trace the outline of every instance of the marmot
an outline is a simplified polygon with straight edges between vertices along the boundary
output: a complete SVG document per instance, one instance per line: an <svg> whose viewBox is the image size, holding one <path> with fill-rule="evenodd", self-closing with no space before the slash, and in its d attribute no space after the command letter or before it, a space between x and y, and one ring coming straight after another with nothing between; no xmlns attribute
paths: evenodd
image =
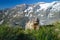
<svg viewBox="0 0 60 40"><path fill-rule="evenodd" d="M38 30L39 28L39 22L38 18L27 22L25 28L25 30L29 29L30 30L34 29L32 30Z"/></svg>

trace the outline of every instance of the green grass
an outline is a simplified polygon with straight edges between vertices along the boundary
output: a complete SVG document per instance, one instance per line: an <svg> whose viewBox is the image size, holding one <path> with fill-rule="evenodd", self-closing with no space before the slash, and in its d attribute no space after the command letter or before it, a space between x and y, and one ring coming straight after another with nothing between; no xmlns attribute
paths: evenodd
<svg viewBox="0 0 60 40"><path fill-rule="evenodd" d="M4 25L0 25L0 40L60 40L60 23L58 22L55 23L51 25L48 25L40 26L40 28L37 32L37 30L31 30L33 31L27 30L25 32L25 30L19 27L11 27L5 24Z"/></svg>

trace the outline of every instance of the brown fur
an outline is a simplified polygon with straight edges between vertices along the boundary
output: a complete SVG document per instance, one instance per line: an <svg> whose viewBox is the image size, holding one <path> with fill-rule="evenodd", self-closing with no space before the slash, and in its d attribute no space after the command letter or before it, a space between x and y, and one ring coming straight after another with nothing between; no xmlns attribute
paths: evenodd
<svg viewBox="0 0 60 40"><path fill-rule="evenodd" d="M39 22L33 20L28 22L27 22L25 27L26 31L27 29L34 30L38 30L39 28Z"/></svg>

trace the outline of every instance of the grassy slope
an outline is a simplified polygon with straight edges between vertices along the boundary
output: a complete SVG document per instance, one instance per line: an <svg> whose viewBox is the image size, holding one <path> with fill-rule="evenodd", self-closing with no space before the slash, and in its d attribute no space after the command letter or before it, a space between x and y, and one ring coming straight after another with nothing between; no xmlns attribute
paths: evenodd
<svg viewBox="0 0 60 40"><path fill-rule="evenodd" d="M39 30L38 31L36 30L31 30L33 31L28 30L26 31L19 27L8 27L8 25L0 25L0 40L60 40L60 23L58 22L54 23L53 25L49 25L41 26Z"/></svg>

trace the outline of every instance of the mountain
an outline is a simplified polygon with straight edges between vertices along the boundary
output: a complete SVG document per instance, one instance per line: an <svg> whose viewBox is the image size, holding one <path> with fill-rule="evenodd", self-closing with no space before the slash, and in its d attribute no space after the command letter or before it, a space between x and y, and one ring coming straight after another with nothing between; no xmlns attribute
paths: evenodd
<svg viewBox="0 0 60 40"><path fill-rule="evenodd" d="M32 19L34 18L38 18L40 20L39 23L41 25L48 25L56 21L59 21L60 19L60 1L56 1L48 3L44 2L40 2L33 4L24 4L16 5L16 6L5 11L4 10L3 16L1 13L0 15L2 15L1 19L2 18L0 21L1 24L2 19L5 23L6 22L12 25L18 25L25 26L26 22L27 22Z"/></svg>

